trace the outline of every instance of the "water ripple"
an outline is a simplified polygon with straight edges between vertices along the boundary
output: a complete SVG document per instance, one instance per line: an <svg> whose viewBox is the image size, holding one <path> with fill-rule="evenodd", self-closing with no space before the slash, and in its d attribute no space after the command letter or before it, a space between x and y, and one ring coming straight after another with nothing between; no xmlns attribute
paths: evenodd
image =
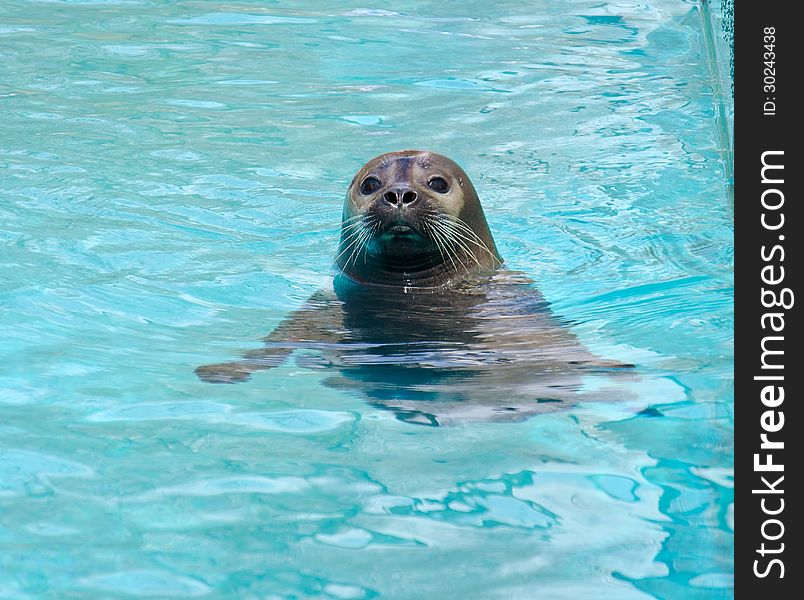
<svg viewBox="0 0 804 600"><path fill-rule="evenodd" d="M145 596L392 598L412 588L422 597L543 597L560 598L730 597L733 548L733 229L713 108L715 100L694 4L657 0L646 2L410 3L379 10L359 2L279 4L133 0L0 1L2 135L0 139L0 433L0 541L0 594L15 598ZM617 399L543 415L525 422L462 423L450 428L415 427L367 403L355 387L332 382L333 366L313 351L238 386L211 386L198 381L192 369L260 346L259 340L319 288L328 287L344 192L358 166L380 151L424 146L454 157L471 176L508 267L528 274L564 321L597 354L639 363L639 381L607 388L590 376L580 388ZM471 367L489 356L454 353L452 363ZM419 392L450 394L449 382L422 386ZM387 395L400 386L378 376L377 389ZM422 354L420 368L439 366Z"/></svg>

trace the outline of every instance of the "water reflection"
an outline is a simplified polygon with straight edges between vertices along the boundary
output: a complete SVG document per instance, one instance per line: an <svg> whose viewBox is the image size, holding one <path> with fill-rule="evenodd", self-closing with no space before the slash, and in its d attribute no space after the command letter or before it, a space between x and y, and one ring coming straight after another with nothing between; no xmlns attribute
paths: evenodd
<svg viewBox="0 0 804 600"><path fill-rule="evenodd" d="M526 277L508 271L462 283L458 289L388 289L350 285L342 277L336 280L336 293L320 291L303 307L291 315L265 338L265 348L246 353L241 361L199 367L196 372L203 380L215 383L234 383L247 380L252 372L279 366L292 351L305 350L297 361L306 367L338 371L324 383L332 387L361 393L374 406L393 411L401 421L437 426L462 421L501 421L518 420L578 403L583 376L603 372L628 376L633 366L600 358L588 351L569 329L569 323L555 315L540 293Z"/></svg>

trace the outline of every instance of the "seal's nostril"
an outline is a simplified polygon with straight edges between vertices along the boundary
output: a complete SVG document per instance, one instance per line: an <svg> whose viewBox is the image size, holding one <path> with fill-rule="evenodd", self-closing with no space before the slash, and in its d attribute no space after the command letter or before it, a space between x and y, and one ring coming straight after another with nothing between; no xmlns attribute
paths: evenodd
<svg viewBox="0 0 804 600"><path fill-rule="evenodd" d="M414 191L406 191L402 196L402 203L405 204L409 204L413 202L417 199L417 193Z"/></svg>
<svg viewBox="0 0 804 600"><path fill-rule="evenodd" d="M417 192L409 189L402 188L400 189L386 191L382 196L385 201L397 207L407 204L413 203L418 197Z"/></svg>

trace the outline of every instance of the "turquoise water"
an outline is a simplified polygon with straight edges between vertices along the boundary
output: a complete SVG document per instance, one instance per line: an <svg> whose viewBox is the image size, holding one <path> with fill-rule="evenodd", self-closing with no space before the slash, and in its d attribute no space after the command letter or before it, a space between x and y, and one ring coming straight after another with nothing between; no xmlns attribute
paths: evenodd
<svg viewBox="0 0 804 600"><path fill-rule="evenodd" d="M359 2L0 1L0 598L22 598L722 598L731 597L733 543L732 226L716 105L698 9L692 2L560 1L367 4ZM424 147L455 158L473 178L507 267L527 273L587 347L599 355L637 363L640 377L617 388L621 401L587 403L520 422L464 422L444 428L407 424L354 393L324 384L331 373L295 360L236 386L199 382L192 369L259 347L259 339L319 288L329 286L343 195L355 170L376 153L409 147ZM588 388L614 384L590 379Z"/></svg>

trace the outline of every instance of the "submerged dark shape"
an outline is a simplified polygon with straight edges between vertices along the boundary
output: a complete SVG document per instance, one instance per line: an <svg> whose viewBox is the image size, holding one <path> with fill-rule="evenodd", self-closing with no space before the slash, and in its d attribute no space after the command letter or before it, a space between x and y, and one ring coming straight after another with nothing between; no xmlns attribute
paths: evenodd
<svg viewBox="0 0 804 600"><path fill-rule="evenodd" d="M504 270L476 193L464 171L450 159L434 153L412 150L381 155L365 165L352 180L345 201L334 291L319 291L264 339L264 348L246 353L239 361L197 367L196 372L203 381L232 384L248 379L251 373L280 365L293 350L315 350L298 358L303 365L339 372L327 381L331 386L362 392L374 406L393 410L400 420L435 426L466 420L517 420L577 403L582 376L587 372L626 372L633 366L598 358L582 346L566 325L554 315L540 293L525 276Z"/></svg>

